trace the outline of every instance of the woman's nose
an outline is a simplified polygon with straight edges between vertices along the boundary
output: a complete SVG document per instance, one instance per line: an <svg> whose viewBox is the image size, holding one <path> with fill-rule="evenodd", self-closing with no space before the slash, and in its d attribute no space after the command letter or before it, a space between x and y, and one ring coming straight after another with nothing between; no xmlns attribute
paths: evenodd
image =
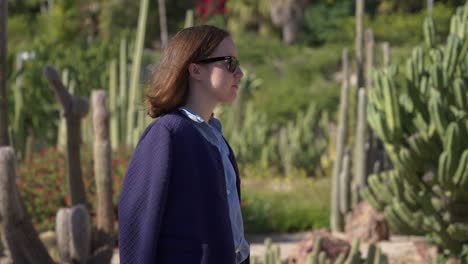
<svg viewBox="0 0 468 264"><path fill-rule="evenodd" d="M238 66L234 74L236 78L241 79L244 75L244 74L241 68L239 67Z"/></svg>

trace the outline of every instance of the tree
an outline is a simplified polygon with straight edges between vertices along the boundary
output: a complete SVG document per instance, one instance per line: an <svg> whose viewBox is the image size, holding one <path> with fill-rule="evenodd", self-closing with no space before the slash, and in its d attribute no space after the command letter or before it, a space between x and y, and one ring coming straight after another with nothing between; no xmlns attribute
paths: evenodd
<svg viewBox="0 0 468 264"><path fill-rule="evenodd" d="M6 72L7 64L6 66L7 46L7 36L6 29L8 9L8 5L7 0L0 0L0 146L9 145L8 130L8 120L7 97L7 90L6 83L7 79Z"/></svg>

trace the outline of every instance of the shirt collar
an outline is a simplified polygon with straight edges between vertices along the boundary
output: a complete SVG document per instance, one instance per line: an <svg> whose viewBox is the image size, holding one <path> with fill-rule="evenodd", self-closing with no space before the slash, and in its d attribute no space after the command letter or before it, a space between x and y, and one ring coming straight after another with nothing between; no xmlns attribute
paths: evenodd
<svg viewBox="0 0 468 264"><path fill-rule="evenodd" d="M205 122L203 118L193 111L193 110L186 106L183 106L178 108L183 114L193 121L197 123L203 123ZM217 118L215 118L213 114L211 114L208 124L212 126L218 130L220 132L222 132L222 126L220 122Z"/></svg>
<svg viewBox="0 0 468 264"><path fill-rule="evenodd" d="M203 118L194 112L193 110L186 106L181 106L183 107L179 107L179 110L185 115L193 121L198 123L202 123L205 122Z"/></svg>

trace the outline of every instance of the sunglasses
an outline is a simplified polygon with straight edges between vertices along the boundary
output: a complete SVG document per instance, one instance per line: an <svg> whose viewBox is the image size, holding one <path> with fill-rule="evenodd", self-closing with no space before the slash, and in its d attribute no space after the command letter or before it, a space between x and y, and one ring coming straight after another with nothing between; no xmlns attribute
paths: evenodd
<svg viewBox="0 0 468 264"><path fill-rule="evenodd" d="M239 66L239 62L237 58L234 56L224 56L220 57L216 57L199 60L194 63L201 64L206 64L219 61L223 61L227 62L227 70L232 73L234 73Z"/></svg>

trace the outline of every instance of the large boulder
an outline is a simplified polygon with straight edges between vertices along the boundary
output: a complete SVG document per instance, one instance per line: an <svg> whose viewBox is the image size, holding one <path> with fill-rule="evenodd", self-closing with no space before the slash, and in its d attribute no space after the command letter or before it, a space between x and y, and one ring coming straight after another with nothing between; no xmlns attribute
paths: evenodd
<svg viewBox="0 0 468 264"><path fill-rule="evenodd" d="M288 257L288 263L301 264L307 264L307 256L313 249L315 240L317 236L321 237L320 250L325 252L327 256L331 261L333 263L338 256L343 252L346 256L349 252L351 247L350 243L345 240L334 237L331 233L324 229L321 229L308 233L305 237L291 253Z"/></svg>
<svg viewBox="0 0 468 264"><path fill-rule="evenodd" d="M383 213L377 211L365 201L358 204L353 210L351 214L348 218L346 222L345 231L345 235L348 241L352 241L354 239L360 239L361 242L368 243L374 243L380 241L389 239L389 228Z"/></svg>

